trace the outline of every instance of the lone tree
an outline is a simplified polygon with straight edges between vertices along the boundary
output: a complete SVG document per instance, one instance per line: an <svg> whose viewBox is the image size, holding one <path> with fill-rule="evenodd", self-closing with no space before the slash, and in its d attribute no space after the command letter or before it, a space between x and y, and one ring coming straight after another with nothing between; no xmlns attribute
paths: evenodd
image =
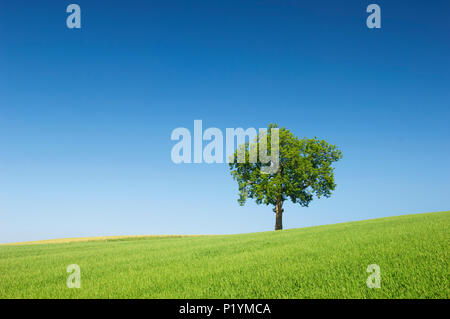
<svg viewBox="0 0 450 319"><path fill-rule="evenodd" d="M337 147L317 138L311 139L304 138L300 139L296 137L286 128L278 128L278 124L270 124L266 133L257 135L253 143L245 143L239 146L230 160L230 169L234 179L239 183L239 197L238 201L241 206L245 204L247 198L255 199L257 204L273 205L276 216L275 230L282 230L282 224L283 204L286 199L290 199L293 203L297 203L304 207L308 207L314 196L318 197L329 197L336 186L334 179L334 170L332 164L342 158L342 153ZM268 150L267 156L273 155L274 151L272 144L278 149L277 161L272 160L263 162L259 159L252 161L252 154L260 154L261 150ZM278 132L278 142L273 140ZM267 172L268 167L276 168ZM239 153L242 157L239 161Z"/></svg>

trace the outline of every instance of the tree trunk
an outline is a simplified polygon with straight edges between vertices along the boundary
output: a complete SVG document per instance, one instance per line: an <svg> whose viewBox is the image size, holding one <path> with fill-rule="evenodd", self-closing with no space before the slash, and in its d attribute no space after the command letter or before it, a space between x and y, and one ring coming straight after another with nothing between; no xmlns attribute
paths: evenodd
<svg viewBox="0 0 450 319"><path fill-rule="evenodd" d="M282 206L283 202L281 200L277 200L276 206L275 209L276 217L275 230L281 230L283 229L282 224L282 215L283 211Z"/></svg>

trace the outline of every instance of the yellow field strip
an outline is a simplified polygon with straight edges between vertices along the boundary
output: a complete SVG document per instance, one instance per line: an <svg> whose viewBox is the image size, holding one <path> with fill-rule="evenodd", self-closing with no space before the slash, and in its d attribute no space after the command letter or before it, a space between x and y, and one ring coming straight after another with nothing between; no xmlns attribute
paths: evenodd
<svg viewBox="0 0 450 319"><path fill-rule="evenodd" d="M81 242L96 241L121 240L119 239L130 239L153 238L170 238L193 237L198 237L215 236L213 235L123 235L121 236L103 236L91 237L69 238L55 239L32 241L21 242L9 243L0 243L1 246L10 245L23 245L42 244L65 243Z"/></svg>

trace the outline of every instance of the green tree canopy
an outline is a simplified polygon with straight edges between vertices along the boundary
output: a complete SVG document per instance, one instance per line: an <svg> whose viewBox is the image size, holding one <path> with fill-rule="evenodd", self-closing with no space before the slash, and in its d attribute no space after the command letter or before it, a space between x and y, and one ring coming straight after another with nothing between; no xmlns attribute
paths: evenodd
<svg viewBox="0 0 450 319"><path fill-rule="evenodd" d="M229 164L232 176L239 184L239 202L242 206L248 198L254 199L257 204L273 205L276 215L275 230L282 229L283 202L289 198L293 203L297 203L306 208L314 197L329 197L336 186L334 179L334 170L332 164L342 158L342 153L337 147L317 138L310 139L306 138L300 139L284 127L280 128L275 124L270 124L266 134L260 133L252 143L248 142L239 146ZM278 160L271 160L265 163L260 160L252 161L252 154L259 154L267 142L268 155L272 155L278 144ZM274 169L267 173L268 166ZM246 156L239 160L239 154ZM276 143L276 133L278 133L278 143Z"/></svg>

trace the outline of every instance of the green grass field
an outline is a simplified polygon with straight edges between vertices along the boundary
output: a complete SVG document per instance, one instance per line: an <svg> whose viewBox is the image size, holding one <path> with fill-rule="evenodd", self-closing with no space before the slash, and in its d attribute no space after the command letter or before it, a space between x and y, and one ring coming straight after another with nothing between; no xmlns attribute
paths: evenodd
<svg viewBox="0 0 450 319"><path fill-rule="evenodd" d="M88 242L65 240L61 242L14 245L0 245L0 298L445 298L449 298L449 238L450 212L410 215L299 229L237 235L170 237L97 238ZM69 264L78 264L81 268L81 289L69 289L66 285L67 274L66 269ZM369 264L378 264L381 268L381 289L369 289L365 282L370 274L365 271Z"/></svg>

